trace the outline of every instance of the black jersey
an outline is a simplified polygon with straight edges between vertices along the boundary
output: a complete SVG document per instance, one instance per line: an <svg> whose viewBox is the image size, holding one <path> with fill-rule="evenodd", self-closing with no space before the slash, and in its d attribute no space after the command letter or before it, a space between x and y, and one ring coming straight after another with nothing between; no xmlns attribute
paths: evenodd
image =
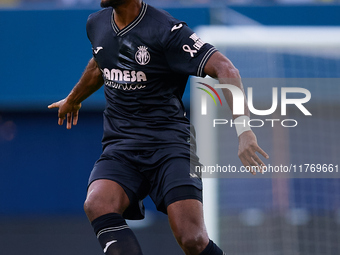
<svg viewBox="0 0 340 255"><path fill-rule="evenodd" d="M114 22L114 13L112 8L106 8L90 15L87 24L88 37L92 44L94 57L103 74L105 88L104 89L107 103L104 113L104 122L103 147L108 145L122 149L152 149L173 146L187 146L190 139L190 124L185 113L182 98L189 75L204 76L204 67L209 58L216 50L213 46L203 42L185 23L174 18L166 12L152 7L143 2L141 10L137 18L121 31Z"/></svg>

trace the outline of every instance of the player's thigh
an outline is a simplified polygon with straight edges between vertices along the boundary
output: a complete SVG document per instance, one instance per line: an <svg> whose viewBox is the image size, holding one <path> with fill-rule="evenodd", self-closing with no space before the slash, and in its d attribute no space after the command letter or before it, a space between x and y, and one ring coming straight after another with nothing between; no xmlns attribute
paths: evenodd
<svg viewBox="0 0 340 255"><path fill-rule="evenodd" d="M169 205L167 209L169 221L172 229L176 232L184 230L189 232L198 231L196 230L206 232L203 215L203 207L201 202L195 199L188 199L186 200L181 200L173 203Z"/></svg>
<svg viewBox="0 0 340 255"><path fill-rule="evenodd" d="M197 189L202 190L202 181L199 175L193 174L196 165L200 165L197 156L190 151L189 148L172 147L159 150L163 161L158 171L160 173L157 177L157 183L161 183L162 187L163 195L165 195L172 189L176 187L183 186L187 185L196 187Z"/></svg>
<svg viewBox="0 0 340 255"><path fill-rule="evenodd" d="M129 199L123 188L116 182L111 180L103 179L99 179L94 181L89 185L86 200L84 204L84 208L87 215L90 221L94 220L96 218L105 214L112 213L116 213L123 214L123 213L129 205Z"/></svg>
<svg viewBox="0 0 340 255"><path fill-rule="evenodd" d="M84 207L85 211L89 218L95 218L108 213L118 213L130 219L138 219L142 218L143 214L141 206L140 206L138 194L144 192L139 192L144 182L143 176L136 171L136 166L130 162L130 158L134 156L129 152L123 152L115 150L107 149L103 152L100 158L95 164L89 178L88 193Z"/></svg>
<svg viewBox="0 0 340 255"><path fill-rule="evenodd" d="M203 207L202 203L198 200L194 199L188 199L184 200L177 201L169 205L167 209L169 221L170 225L175 237L180 244L185 245L188 243L193 243L193 245L197 245L194 243L197 242L204 247L208 244L209 240L204 221L203 211Z"/></svg>
<svg viewBox="0 0 340 255"><path fill-rule="evenodd" d="M155 203L158 210L166 214L167 214L167 207L172 203L180 200L189 199L195 199L202 200L202 181L197 175L193 176L191 175L192 159L190 151L184 148L170 148L172 147L158 150L156 156L161 158L161 163L155 172L150 172L153 174L149 178L152 185L150 196Z"/></svg>

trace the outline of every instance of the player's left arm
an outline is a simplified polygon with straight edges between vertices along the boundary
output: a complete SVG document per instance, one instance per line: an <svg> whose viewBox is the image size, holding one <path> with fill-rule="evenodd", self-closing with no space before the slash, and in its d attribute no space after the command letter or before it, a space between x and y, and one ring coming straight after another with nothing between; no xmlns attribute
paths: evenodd
<svg viewBox="0 0 340 255"><path fill-rule="evenodd" d="M210 58L206 64L204 70L205 74L218 79L220 84L229 84L237 86L243 93L246 99L244 90L239 72L232 63L229 59L219 52L217 50ZM263 150L259 146L255 135L252 130L247 130L239 135L239 144L238 155L241 161L244 166L266 166L256 153L257 152L267 159L269 158L268 154ZM231 110L233 110L233 99L232 95L230 91L226 89L222 89L225 98ZM249 108L245 99L244 105L245 115L249 117L250 115ZM233 115L234 120L241 115Z"/></svg>
<svg viewBox="0 0 340 255"><path fill-rule="evenodd" d="M50 109L54 108L58 108L58 124L62 126L66 117L67 120L66 125L67 129L71 129L72 125L76 125L78 121L79 111L81 107L81 103L87 98L100 88L104 83L101 71L95 59L91 58L87 65L85 70L80 79L74 87L66 98L51 104L47 107Z"/></svg>

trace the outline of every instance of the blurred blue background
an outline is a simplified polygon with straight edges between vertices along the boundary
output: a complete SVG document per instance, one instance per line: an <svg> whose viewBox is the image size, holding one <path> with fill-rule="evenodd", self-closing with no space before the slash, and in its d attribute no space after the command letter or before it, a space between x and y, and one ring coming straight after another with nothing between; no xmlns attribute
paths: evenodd
<svg viewBox="0 0 340 255"><path fill-rule="evenodd" d="M57 125L57 110L47 110L47 105L65 97L76 83L92 55L91 46L86 36L85 26L88 15L99 9L99 0L57 0L53 1L31 0L0 0L0 126L0 254L100 254L100 249L83 212L82 205L86 195L87 179L94 163L101 153L102 113L105 103L101 89L84 102L78 125L70 130ZM159 1L151 0L146 2L157 7L164 8L177 18L186 21L190 27L214 24L231 25L254 24L288 26L340 26L340 1L273 1L239 1L225 0ZM141 241L145 254L176 254L180 253L170 232L162 227L166 222L166 217L159 214L155 215L155 209L149 198L145 200L150 217L145 226L131 223ZM242 208L250 202L246 195L236 202L232 196L226 196L226 201L235 207ZM215 16L216 12L222 10L240 14L242 18L232 20ZM249 78L253 75L242 64L237 62L237 57L230 56L233 62L237 63L237 68ZM164 244L163 249L155 253L155 247L150 244L149 239L158 240ZM189 89L182 98L189 109ZM237 190L241 187L235 182L228 184L229 189ZM85 243L83 249L73 247L73 241ZM339 77L339 68L331 72L330 77ZM20 246L16 246L17 241L24 237L28 240ZM307 183L302 181L294 184L297 190ZM326 181L322 181L314 187L324 187ZM324 209L325 204L321 202L315 206ZM49 243L53 249L45 252L49 247L42 243ZM299 207L299 198L292 198ZM338 66L331 63L329 66Z"/></svg>

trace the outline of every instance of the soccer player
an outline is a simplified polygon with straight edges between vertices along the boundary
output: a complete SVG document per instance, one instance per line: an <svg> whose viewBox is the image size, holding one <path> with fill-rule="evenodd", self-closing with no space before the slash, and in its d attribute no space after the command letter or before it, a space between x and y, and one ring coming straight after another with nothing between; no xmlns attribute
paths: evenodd
<svg viewBox="0 0 340 255"><path fill-rule="evenodd" d="M219 83L235 85L243 90L239 72L230 61L211 45L202 41L185 23L174 18L167 13L148 5L140 0L101 0L103 9L89 16L87 24L87 32L93 48L93 55L79 81L66 98L47 107L58 108L58 124L63 125L64 119L68 129L77 124L79 111L82 102L104 84L107 104L104 113L103 153L94 166L89 179L88 192L84 208L105 254L141 255L142 251L133 233L126 223L124 219L142 219L144 215L143 199L149 194L158 210L168 215L170 225L175 237L185 254L195 255L199 254L222 255L223 251L208 237L203 219L202 196L202 182L200 177L190 177L190 164L199 164L195 151L195 140L181 100L189 74L203 77L209 75L219 79ZM260 166L265 165L255 152L268 156L258 145L254 133L250 130L244 130L239 136L239 156L244 166ZM224 91L227 102L232 108L232 98L228 91ZM245 115L250 115L247 106Z"/></svg>

